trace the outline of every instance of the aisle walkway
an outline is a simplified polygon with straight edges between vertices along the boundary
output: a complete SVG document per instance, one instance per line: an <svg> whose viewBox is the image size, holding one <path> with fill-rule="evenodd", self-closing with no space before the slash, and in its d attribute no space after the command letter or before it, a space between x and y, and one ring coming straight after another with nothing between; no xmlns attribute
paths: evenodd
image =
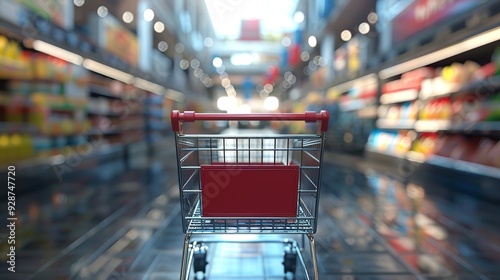
<svg viewBox="0 0 500 280"><path fill-rule="evenodd" d="M500 226L499 207L432 185L421 186L401 183L364 166L363 171L327 162L325 166L324 187L321 199L321 212L317 240L321 275L321 279L500 279ZM178 194L175 184L175 163L167 159L163 161L153 161L150 167L127 172L121 177L106 184L94 184L91 180L60 185L20 198L18 203L26 214L20 221L18 234L19 246L15 278L7 271L3 260L0 269L0 279L178 279L183 236L180 225ZM283 271L279 260L283 252L280 246L218 244L210 248L210 264L207 268L208 279L283 279ZM270 260L278 265L265 265Z"/></svg>

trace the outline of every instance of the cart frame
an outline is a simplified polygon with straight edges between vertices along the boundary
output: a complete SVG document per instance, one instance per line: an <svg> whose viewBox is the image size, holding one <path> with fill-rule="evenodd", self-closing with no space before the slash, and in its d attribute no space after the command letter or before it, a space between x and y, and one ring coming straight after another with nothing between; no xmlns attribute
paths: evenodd
<svg viewBox="0 0 500 280"><path fill-rule="evenodd" d="M193 234L298 234L307 235L311 250L314 274L314 279L318 279L318 268L314 236L317 226L324 145L329 116L326 111L297 114L288 113L272 114L227 114L184 112L173 110L170 116L175 137L183 233L185 233L180 279L186 280L189 276L192 255L187 254L197 244L189 242ZM196 121L303 121L317 124L317 132L312 134L231 135L215 134L184 134L183 123ZM281 207L290 205L295 204L293 212L280 212ZM241 208L251 200L260 198L261 203L249 204L245 210ZM287 177L283 186L275 180L281 177ZM234 203L225 203L222 199L234 198ZM249 189L253 190L240 196L238 193ZM281 193L285 195L287 201L281 202ZM270 200L277 202L277 207L272 203L263 203ZM307 269L300 255L308 279ZM265 175L259 177L259 172Z"/></svg>

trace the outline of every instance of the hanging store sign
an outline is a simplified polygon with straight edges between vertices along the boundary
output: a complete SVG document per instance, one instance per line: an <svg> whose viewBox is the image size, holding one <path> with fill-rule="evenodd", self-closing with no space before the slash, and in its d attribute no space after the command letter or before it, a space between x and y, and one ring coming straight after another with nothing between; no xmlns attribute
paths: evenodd
<svg viewBox="0 0 500 280"><path fill-rule="evenodd" d="M394 19L392 23L393 33L393 42L400 42L448 18L464 13L485 2L482 0L473 1L469 0L416 0L411 4L397 16Z"/></svg>
<svg viewBox="0 0 500 280"><path fill-rule="evenodd" d="M260 29L260 20L256 19L246 19L241 21L241 29L240 36L239 40L250 41L252 41L261 40Z"/></svg>

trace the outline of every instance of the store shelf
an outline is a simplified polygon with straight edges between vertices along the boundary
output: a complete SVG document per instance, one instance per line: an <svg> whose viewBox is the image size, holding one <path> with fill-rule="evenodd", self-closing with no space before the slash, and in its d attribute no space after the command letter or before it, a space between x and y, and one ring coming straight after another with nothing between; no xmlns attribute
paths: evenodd
<svg viewBox="0 0 500 280"><path fill-rule="evenodd" d="M32 125L24 123L10 123L0 122L0 133L33 133L37 131L36 127Z"/></svg>
<svg viewBox="0 0 500 280"><path fill-rule="evenodd" d="M406 159L414 163L419 164L424 163L449 169L462 172L485 176L497 179L500 179L500 168L493 167L460 160L453 159L446 157L435 155L431 155L427 157L421 153L410 151L403 155L391 153L384 152L373 149L367 147L365 151L372 153L401 160L402 159Z"/></svg>
<svg viewBox="0 0 500 280"><path fill-rule="evenodd" d="M89 131L90 132L84 133L89 136L96 135L112 135L119 134L123 131L120 129L106 129L94 128Z"/></svg>
<svg viewBox="0 0 500 280"><path fill-rule="evenodd" d="M415 130L419 132L428 132L447 131L451 131L464 133L477 131L480 132L500 132L500 122L482 122L460 123L454 124L450 121L446 120L420 120L415 123Z"/></svg>
<svg viewBox="0 0 500 280"><path fill-rule="evenodd" d="M482 131L486 133L487 132L500 132L500 122L498 121L496 122L479 122L469 123L453 124L449 126L448 130L452 131L467 132Z"/></svg>
<svg viewBox="0 0 500 280"><path fill-rule="evenodd" d="M83 108L79 108L74 106L50 106L50 110L56 112L74 112L80 110L84 110Z"/></svg>
<svg viewBox="0 0 500 280"><path fill-rule="evenodd" d="M415 100L417 99L419 94L418 90L414 89L407 89L409 90L404 90L396 92L390 93L382 94L380 98L380 102L383 104L390 104L406 102Z"/></svg>
<svg viewBox="0 0 500 280"><path fill-rule="evenodd" d="M414 120L400 120L382 119L378 119L376 123L377 127L383 129L414 129L416 121Z"/></svg>
<svg viewBox="0 0 500 280"><path fill-rule="evenodd" d="M111 90L106 87L97 85L90 85L89 88L89 92L94 96L99 96L106 97L114 99L122 99L122 97L117 95L111 91Z"/></svg>
<svg viewBox="0 0 500 280"><path fill-rule="evenodd" d="M389 153L384 151L380 151L369 147L367 147L364 149L368 152L385 156L387 156L400 159L404 159L405 157L406 156L394 153Z"/></svg>
<svg viewBox="0 0 500 280"><path fill-rule="evenodd" d="M413 162L418 163L423 163L426 161L427 157L423 154L418 152L410 151L405 155L405 158Z"/></svg>
<svg viewBox="0 0 500 280"><path fill-rule="evenodd" d="M415 130L418 132L435 132L445 130L449 130L451 123L451 121L447 120L420 120L415 122Z"/></svg>
<svg viewBox="0 0 500 280"><path fill-rule="evenodd" d="M495 90L500 88L500 76L495 76L484 80L478 81L462 86L458 86L450 85L451 90L447 91L435 91L428 93L421 92L419 97L423 100L427 100L435 98L444 97L450 96L456 94L472 92L476 93L477 92L483 93L483 91Z"/></svg>
<svg viewBox="0 0 500 280"><path fill-rule="evenodd" d="M44 166L54 166L64 164L67 160L71 160L67 154L56 154L58 155L46 156L42 156L30 159L20 161L15 163L16 170L35 169ZM122 151L124 147L122 144L104 144L106 145L94 146L90 154L83 156L79 155L82 160L103 156L116 153ZM7 168L2 169L7 171Z"/></svg>
<svg viewBox="0 0 500 280"><path fill-rule="evenodd" d="M122 115L123 114L113 112L111 111L107 111L91 110L87 109L87 114L92 115L106 116L113 117L118 117Z"/></svg>
<svg viewBox="0 0 500 280"><path fill-rule="evenodd" d="M340 107L342 111L353 111L362 109L375 103L375 98L368 98L364 99L353 99L346 101L340 103Z"/></svg>
<svg viewBox="0 0 500 280"><path fill-rule="evenodd" d="M26 78L20 77L4 77L0 76L0 80L5 80L17 82L25 82L43 84L61 84L66 83L71 81L71 79L66 79L46 78L34 78L24 77Z"/></svg>
<svg viewBox="0 0 500 280"><path fill-rule="evenodd" d="M381 155L395 158L400 159L405 159L415 163L423 163L426 161L426 157L424 154L412 151L409 151L403 155L403 154L390 153L382 151L381 151L367 147L366 150L367 151L371 153L373 153Z"/></svg>
<svg viewBox="0 0 500 280"><path fill-rule="evenodd" d="M427 159L426 163L446 168L460 171L474 174L478 175L491 177L493 178L500 179L500 168L497 168L460 160L452 159L445 157L434 155Z"/></svg>

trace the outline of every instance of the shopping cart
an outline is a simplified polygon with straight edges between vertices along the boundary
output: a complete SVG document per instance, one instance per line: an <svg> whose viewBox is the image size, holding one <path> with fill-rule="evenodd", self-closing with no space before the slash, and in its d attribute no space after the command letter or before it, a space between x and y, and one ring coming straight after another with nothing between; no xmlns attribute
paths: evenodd
<svg viewBox="0 0 500 280"><path fill-rule="evenodd" d="M181 113L176 110L171 113L172 128L175 134L182 221L182 225L185 235L180 280L188 279L193 265L195 273L205 272L207 248L207 242L191 242L192 234L294 234L308 237L312 259L314 279L318 279L318 268L313 234L316 232L322 167L323 147L329 117L326 111L297 114L220 114L187 112ZM183 123L197 121L304 121L310 123L317 123L318 128L317 133L305 134L183 134ZM310 280L309 273L296 242L284 239L284 272L295 273L297 256L303 265L305 278Z"/></svg>

